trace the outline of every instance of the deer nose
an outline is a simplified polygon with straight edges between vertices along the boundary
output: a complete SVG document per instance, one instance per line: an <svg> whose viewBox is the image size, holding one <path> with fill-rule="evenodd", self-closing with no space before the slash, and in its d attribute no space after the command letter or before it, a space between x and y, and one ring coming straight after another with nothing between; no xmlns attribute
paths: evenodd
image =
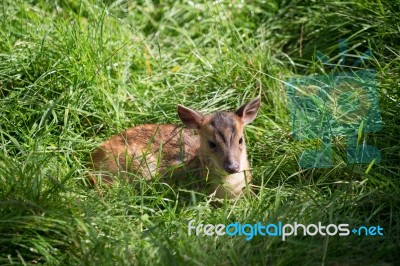
<svg viewBox="0 0 400 266"><path fill-rule="evenodd" d="M239 170L239 164L235 162L229 161L228 161L224 163L224 170L231 174L234 173L238 172Z"/></svg>

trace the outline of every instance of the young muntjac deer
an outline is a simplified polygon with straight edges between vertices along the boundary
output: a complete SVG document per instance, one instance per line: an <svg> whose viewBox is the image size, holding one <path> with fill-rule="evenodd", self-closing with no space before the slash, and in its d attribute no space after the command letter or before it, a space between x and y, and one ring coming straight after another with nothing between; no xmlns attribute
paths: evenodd
<svg viewBox="0 0 400 266"><path fill-rule="evenodd" d="M132 173L137 173L149 179L158 174L162 175L182 164L187 169L199 169L198 173L208 185L217 198L236 198L241 195L243 190L251 180L251 176L243 131L244 127L255 119L260 105L260 96L250 102L242 106L234 112L223 111L205 115L178 104L178 116L187 128L181 128L175 125L144 124L129 129L112 137L95 150L92 155L92 162L94 170L101 172L101 179L108 184L112 181L111 175L119 173L125 175Z"/></svg>

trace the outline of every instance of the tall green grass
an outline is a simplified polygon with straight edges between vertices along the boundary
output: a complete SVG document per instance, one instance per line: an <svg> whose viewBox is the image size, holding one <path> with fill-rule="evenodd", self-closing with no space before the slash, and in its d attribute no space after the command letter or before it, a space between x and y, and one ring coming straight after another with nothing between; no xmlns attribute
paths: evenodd
<svg viewBox="0 0 400 266"><path fill-rule="evenodd" d="M321 1L274 1L245 3L220 1L196 3L189 1L101 1L97 0L29 1L3 0L0 8L0 264L97 265L141 265L168 264L221 265L265 264L281 265L304 264L397 264L400 241L400 165L399 119L400 49L400 4L394 1ZM201 192L168 186L160 180L151 183L136 179L132 184L120 179L112 187L92 189L86 180L90 152L108 137L129 127L143 123L180 123L176 114L176 103L207 112L234 108L257 95L260 90L262 98L262 106L257 119L246 130L249 154L253 170L255 195L217 207ZM348 39L349 62L357 60L367 48L372 51L372 58L364 61L360 68L376 69L383 126L381 131L363 136L364 140L380 149L382 156L380 165L353 165L346 162L346 138L334 138L335 167L327 169L300 169L298 157L308 144L295 141L292 137L285 82L288 78L340 71L338 39ZM198 223L277 223L348 223L353 226L381 224L385 236L312 237L306 236L289 237L285 243L278 238L258 236L247 242L244 237L188 236L187 225L192 218ZM323 65L316 57L317 50L329 56L333 66Z"/></svg>

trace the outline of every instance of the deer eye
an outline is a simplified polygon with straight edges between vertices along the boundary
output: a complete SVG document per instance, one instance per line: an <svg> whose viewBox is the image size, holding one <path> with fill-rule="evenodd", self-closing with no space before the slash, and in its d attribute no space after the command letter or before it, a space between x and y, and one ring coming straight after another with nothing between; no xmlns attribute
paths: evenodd
<svg viewBox="0 0 400 266"><path fill-rule="evenodd" d="M216 148L216 144L214 142L210 141L208 141L208 144L211 149L215 149Z"/></svg>
<svg viewBox="0 0 400 266"><path fill-rule="evenodd" d="M239 140L239 144L242 144L243 143L243 139L242 136Z"/></svg>

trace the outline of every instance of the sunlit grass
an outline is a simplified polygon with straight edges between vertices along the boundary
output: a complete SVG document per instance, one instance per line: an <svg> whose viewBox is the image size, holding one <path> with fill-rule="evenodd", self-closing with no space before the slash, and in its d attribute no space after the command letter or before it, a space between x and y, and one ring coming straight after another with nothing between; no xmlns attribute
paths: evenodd
<svg viewBox="0 0 400 266"><path fill-rule="evenodd" d="M399 6L391 1L308 3L301 1L254 3L229 2L199 3L188 2L70 1L6 1L0 3L0 264L97 265L134 265L177 264L212 265L275 264L282 265L305 264L336 264L395 263L400 242L399 177L399 70ZM90 153L105 139L129 127L144 123L179 123L175 105L180 104L208 113L218 110L236 108L261 92L262 106L257 118L246 130L249 157L253 171L254 196L217 206L202 192L166 185L162 179L154 182L117 180L113 186L91 187L87 182ZM339 38L348 40L348 64L353 64L369 48L373 55L358 68L376 70L383 127L380 131L359 136L367 143L381 150L381 164L349 164L346 159L346 136L333 137L333 167L325 169L301 169L298 162L301 152L316 145L319 141L298 142L293 135L285 82L290 78L339 72L345 69L340 63ZM380 224L384 229L384 237L315 237L305 236L289 237L284 243L280 238L256 236L249 242L243 237L216 236L188 237L187 224L192 218L198 223L278 223L348 223L353 226ZM325 65L315 57L318 50L331 58L330 65Z"/></svg>

